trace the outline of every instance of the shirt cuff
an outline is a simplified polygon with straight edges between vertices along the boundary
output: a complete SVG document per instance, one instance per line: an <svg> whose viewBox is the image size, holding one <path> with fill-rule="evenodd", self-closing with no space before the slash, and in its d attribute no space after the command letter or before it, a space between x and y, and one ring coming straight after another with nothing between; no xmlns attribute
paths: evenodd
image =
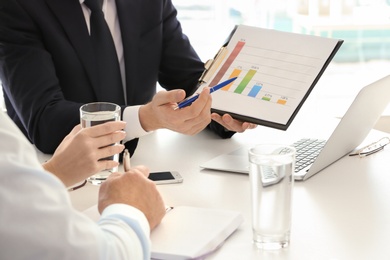
<svg viewBox="0 0 390 260"><path fill-rule="evenodd" d="M138 238L138 243L141 248L143 257L144 260L150 259L151 250L150 231L150 227L145 215L139 210L131 206L126 204L119 204L113 204L105 208L101 215L99 222L99 224L103 225L108 222L117 220L122 221L127 224L129 228L128 235L134 234L135 233Z"/></svg>
<svg viewBox="0 0 390 260"><path fill-rule="evenodd" d="M138 105L140 106L129 106L124 109L123 116L123 120L127 123L125 128L126 134L124 141L128 141L137 138L141 137L150 133L152 133L144 130L141 125L139 117L139 108L142 106Z"/></svg>
<svg viewBox="0 0 390 260"><path fill-rule="evenodd" d="M121 215L125 217L128 217L132 219L137 220L144 234L150 234L150 229L149 224L144 213L139 210L136 208L126 204L112 204L105 208L101 215L101 219L102 218L112 215Z"/></svg>

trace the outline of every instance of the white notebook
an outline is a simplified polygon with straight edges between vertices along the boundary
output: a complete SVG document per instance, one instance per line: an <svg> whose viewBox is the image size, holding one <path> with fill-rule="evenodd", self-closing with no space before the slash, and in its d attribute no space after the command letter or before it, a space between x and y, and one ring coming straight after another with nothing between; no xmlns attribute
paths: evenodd
<svg viewBox="0 0 390 260"><path fill-rule="evenodd" d="M165 259L169 260L190 259L200 258L212 252L216 249L220 247L225 240L242 224L243 218L240 212L226 210L202 208L185 206L178 206L169 211L158 226L151 233L152 250L151 255L152 259ZM83 212L97 222L99 215L96 205Z"/></svg>

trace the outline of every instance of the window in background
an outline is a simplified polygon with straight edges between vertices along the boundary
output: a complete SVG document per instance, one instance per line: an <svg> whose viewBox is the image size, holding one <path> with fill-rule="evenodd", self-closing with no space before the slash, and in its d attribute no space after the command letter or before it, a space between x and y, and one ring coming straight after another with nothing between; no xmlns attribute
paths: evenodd
<svg viewBox="0 0 390 260"><path fill-rule="evenodd" d="M178 12L178 16L184 31L203 61L212 58L236 24L245 24L264 28L343 39L344 43L322 77L306 102L315 104L314 113L326 111L329 115L342 116L357 93L362 87L390 73L390 11L390 0L275 0L271 1L261 0L173 0Z"/></svg>

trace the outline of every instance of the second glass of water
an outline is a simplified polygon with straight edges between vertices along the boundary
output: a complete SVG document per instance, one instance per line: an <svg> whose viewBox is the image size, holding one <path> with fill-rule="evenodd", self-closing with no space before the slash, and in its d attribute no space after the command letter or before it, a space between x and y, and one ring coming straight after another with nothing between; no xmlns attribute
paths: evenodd
<svg viewBox="0 0 390 260"><path fill-rule="evenodd" d="M80 107L80 113L81 125L83 128L90 127L112 121L119 121L121 116L121 108L117 104L104 102L95 102L86 104ZM111 169L107 169L92 176L88 178L88 181L93 184L98 185L105 181L110 173L118 170L118 167L116 167ZM119 161L119 154L109 157L100 159L103 160L110 160Z"/></svg>
<svg viewBox="0 0 390 260"><path fill-rule="evenodd" d="M294 178L293 176L295 163L295 148L289 146L274 144L255 145L255 147L249 149L250 172L249 170L251 191L252 217L253 241L258 248L265 249L280 249L288 246L290 241L290 235L292 208L292 193Z"/></svg>

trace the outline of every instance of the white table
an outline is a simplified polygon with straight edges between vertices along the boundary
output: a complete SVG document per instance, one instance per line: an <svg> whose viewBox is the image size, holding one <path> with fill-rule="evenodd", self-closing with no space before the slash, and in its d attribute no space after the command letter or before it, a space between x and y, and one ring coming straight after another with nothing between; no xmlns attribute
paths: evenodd
<svg viewBox="0 0 390 260"><path fill-rule="evenodd" d="M236 134L232 139L222 140L210 132L205 131L195 136L185 136L166 130L160 130L141 139L132 161L132 165L141 164L148 165L151 171L176 170L182 174L185 181L181 184L160 185L159 188L167 205L177 206L181 205L234 210L242 212L245 221L233 235L216 251L209 255L207 259L345 259L390 259L390 176L390 148L365 158L346 156L305 182L296 182L294 187L291 244L287 249L265 252L258 250L252 245L249 182L248 175L221 172L201 169L199 164L226 151L231 151L243 145L274 140L289 143L301 137L326 136L336 123L332 126L325 122L321 124L303 123L297 118L287 132L261 127L242 134ZM70 193L72 201L77 209L83 210L97 203L98 186L89 185ZM373 131L363 144L387 134L381 132Z"/></svg>

